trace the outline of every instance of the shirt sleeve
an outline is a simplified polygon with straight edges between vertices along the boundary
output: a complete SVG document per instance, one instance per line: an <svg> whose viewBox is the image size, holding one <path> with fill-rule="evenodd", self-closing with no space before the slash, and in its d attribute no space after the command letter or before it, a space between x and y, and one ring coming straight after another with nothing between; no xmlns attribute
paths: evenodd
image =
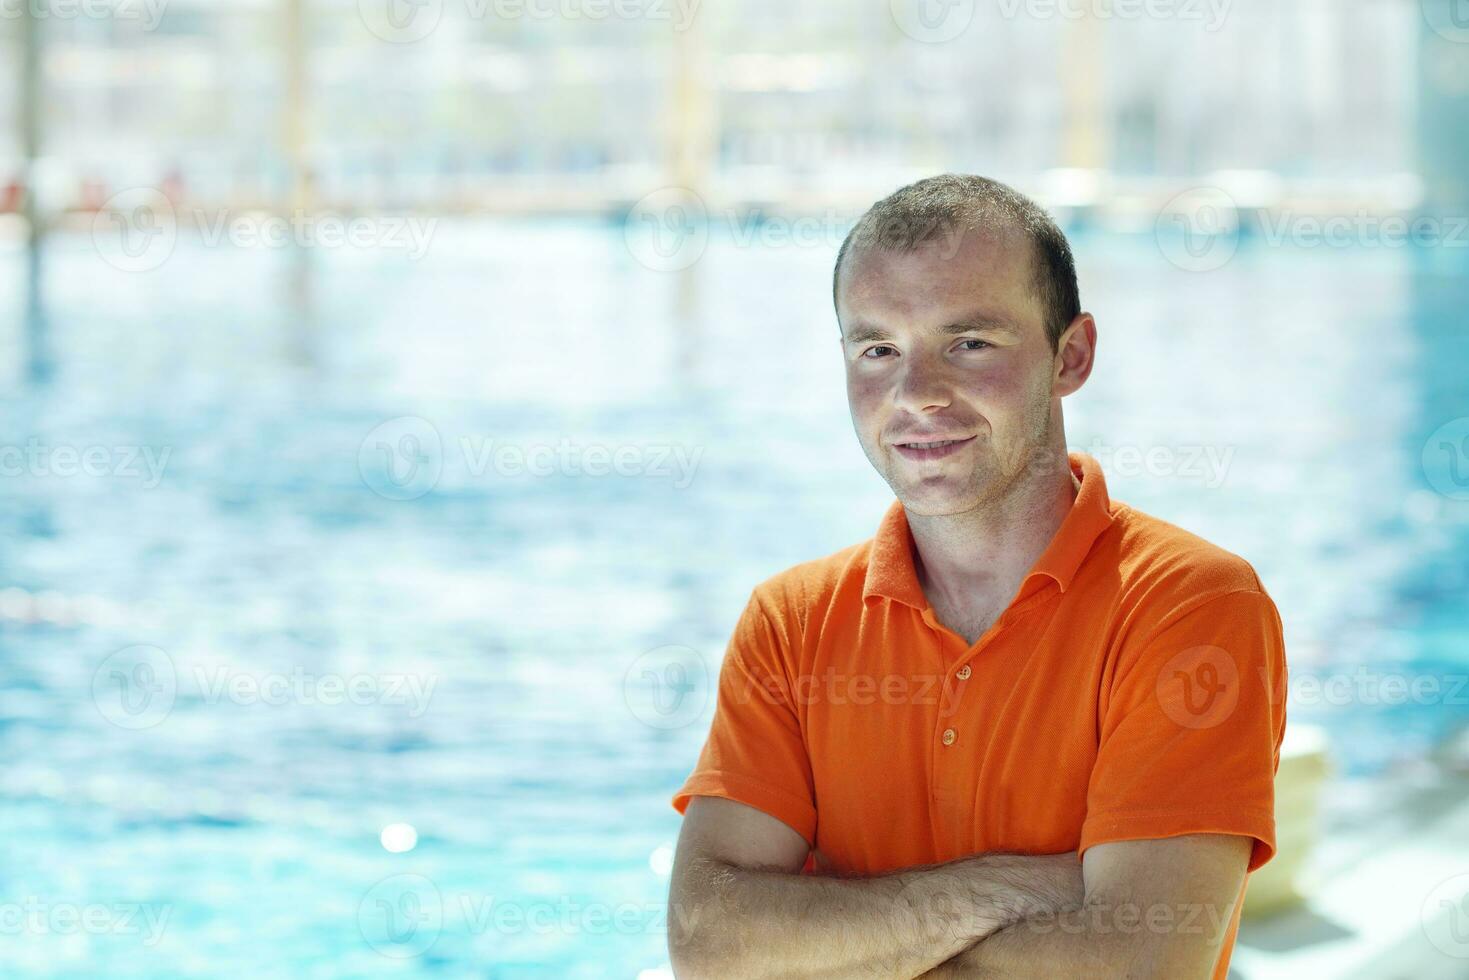
<svg viewBox="0 0 1469 980"><path fill-rule="evenodd" d="M1273 601L1263 591L1241 590L1204 600L1173 614L1143 635L1130 650L1125 643L1101 700L1098 755L1088 787L1087 810L1078 851L1109 841L1161 838L1198 833L1234 834L1254 838L1247 871L1263 866L1275 853L1274 784L1285 727L1286 665L1281 621Z"/></svg>
<svg viewBox="0 0 1469 980"><path fill-rule="evenodd" d="M754 807L787 824L814 847L816 824L813 778L800 722L792 702L788 667L792 645L782 619L769 614L758 590L752 596L736 626L720 668L716 705L710 731L693 772L672 799L673 807L682 814L693 796L719 796Z"/></svg>

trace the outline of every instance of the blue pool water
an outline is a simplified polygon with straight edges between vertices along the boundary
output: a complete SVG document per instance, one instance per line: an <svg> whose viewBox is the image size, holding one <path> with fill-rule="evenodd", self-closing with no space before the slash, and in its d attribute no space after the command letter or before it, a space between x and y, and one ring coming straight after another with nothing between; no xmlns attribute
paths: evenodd
<svg viewBox="0 0 1469 980"><path fill-rule="evenodd" d="M111 266L86 234L60 235L45 250L38 294L17 247L0 252L0 313L5 319L0 445L13 448L3 480L0 627L0 972L7 976L296 976L659 977L666 964L663 903L677 820L667 801L691 767L710 719L709 686L735 615L760 578L868 536L889 499L850 435L828 296L835 242L749 246L717 234L690 271L665 273L638 264L615 223L443 221L421 261L393 252L208 248L183 240L162 268L130 272ZM1328 725L1341 772L1364 775L1415 757L1469 716L1469 689L1448 691L1468 667L1469 511L1429 435L1469 411L1469 259L1451 249L1284 249L1247 241L1223 269L1190 273L1169 263L1150 236L1077 234L1084 304L1100 318L1099 367L1066 411L1071 445L1102 457L1113 496L1193 529L1250 558L1283 609L1294 677L1346 677L1344 698L1293 691L1292 716ZM1397 704L1381 680L1441 678L1442 694ZM394 822L416 827L417 847L392 854L378 838ZM686 668L678 699L649 687L673 658Z"/></svg>

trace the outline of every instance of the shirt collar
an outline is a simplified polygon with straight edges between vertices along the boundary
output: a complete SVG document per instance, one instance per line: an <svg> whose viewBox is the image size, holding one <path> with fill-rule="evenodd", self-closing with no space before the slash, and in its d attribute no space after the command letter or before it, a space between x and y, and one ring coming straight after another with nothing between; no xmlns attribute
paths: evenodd
<svg viewBox="0 0 1469 980"><path fill-rule="evenodd" d="M1067 515L1046 548L1026 576L1026 582L1039 574L1053 578L1062 592L1066 591L1096 540L1113 521L1111 503L1100 466L1091 455L1074 452L1067 454L1070 469L1080 482L1080 488ZM864 601L879 596L895 600L923 611L929 605L917 578L912 549L912 539L905 512L900 502L895 501L887 511L872 542L863 590Z"/></svg>

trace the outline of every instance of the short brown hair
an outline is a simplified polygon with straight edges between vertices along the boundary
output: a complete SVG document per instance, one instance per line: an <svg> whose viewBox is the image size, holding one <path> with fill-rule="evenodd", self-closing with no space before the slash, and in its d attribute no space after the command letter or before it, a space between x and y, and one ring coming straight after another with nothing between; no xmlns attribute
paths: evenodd
<svg viewBox="0 0 1469 980"><path fill-rule="evenodd" d="M946 174L929 177L898 189L870 207L851 229L840 247L833 274L833 304L844 260L852 248L875 248L900 252L911 251L946 234L976 228L999 219L1020 228L1033 243L1033 290L1042 307L1047 335L1053 349L1057 349L1060 336L1081 310L1073 256L1067 238L1049 214L1034 201L1003 183L977 175Z"/></svg>

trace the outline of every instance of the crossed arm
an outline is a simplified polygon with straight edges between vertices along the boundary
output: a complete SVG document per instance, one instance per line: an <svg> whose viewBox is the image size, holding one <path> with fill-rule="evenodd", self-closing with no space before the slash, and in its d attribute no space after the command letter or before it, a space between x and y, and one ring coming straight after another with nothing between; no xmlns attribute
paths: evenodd
<svg viewBox="0 0 1469 980"><path fill-rule="evenodd" d="M1075 853L1047 856L990 854L863 879L800 875L809 847L794 829L756 809L721 798L697 797L689 802L676 853L670 894L669 943L673 970L679 978L892 978L1053 977L1059 975L1208 978L1242 889L1251 839L1227 835L1203 835L1094 845L1079 862Z"/></svg>

